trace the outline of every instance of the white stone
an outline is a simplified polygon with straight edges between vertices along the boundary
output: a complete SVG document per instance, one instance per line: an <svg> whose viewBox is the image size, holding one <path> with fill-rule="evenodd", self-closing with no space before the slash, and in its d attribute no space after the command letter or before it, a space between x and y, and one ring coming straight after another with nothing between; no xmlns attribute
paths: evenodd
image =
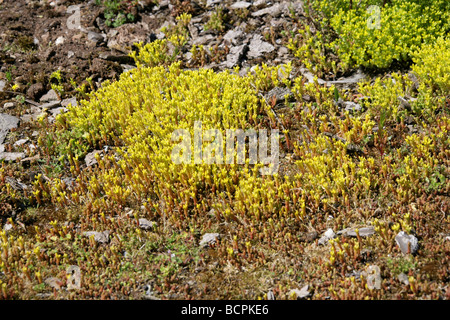
<svg viewBox="0 0 450 320"><path fill-rule="evenodd" d="M202 247L206 247L209 245L213 244L220 238L220 234L218 233L207 233L205 234L204 234L201 240L199 245Z"/></svg>
<svg viewBox="0 0 450 320"><path fill-rule="evenodd" d="M17 140L14 144L14 146L20 146L24 144L28 141L30 140L28 138L24 138L24 139Z"/></svg>
<svg viewBox="0 0 450 320"><path fill-rule="evenodd" d="M59 45L64 43L65 39L63 36L61 36L57 38L55 42L55 45Z"/></svg>
<svg viewBox="0 0 450 320"><path fill-rule="evenodd" d="M413 235L409 235L404 232L405 231L401 231L396 235L395 240L396 242L400 248L402 252L402 253L406 254L411 253L409 254L414 254L418 249L418 242L417 238Z"/></svg>
<svg viewBox="0 0 450 320"><path fill-rule="evenodd" d="M139 227L142 229L146 230L150 230L156 226L156 222L150 221L144 218L140 218L139 221Z"/></svg>
<svg viewBox="0 0 450 320"><path fill-rule="evenodd" d="M336 235L332 229L331 228L327 230L318 241L318 243L322 245L327 244L329 240L333 239Z"/></svg>
<svg viewBox="0 0 450 320"><path fill-rule="evenodd" d="M300 289L294 289L290 291L290 294L293 295L294 293L298 300L299 299L303 299L308 297L309 295L310 297L309 287L307 284Z"/></svg>
<svg viewBox="0 0 450 320"><path fill-rule="evenodd" d="M5 108L3 109L9 109L14 107L14 103L12 102L8 102L6 103L5 103L3 107Z"/></svg>
<svg viewBox="0 0 450 320"><path fill-rule="evenodd" d="M256 58L261 57L264 53L268 53L272 52L275 48L273 45L267 42L262 40L262 36L260 35L254 35L250 42L249 46L249 50L247 54L248 57L252 58Z"/></svg>
<svg viewBox="0 0 450 320"><path fill-rule="evenodd" d="M240 1L235 3L234 3L229 7L232 9L245 9L251 6L252 4L249 2L244 1Z"/></svg>

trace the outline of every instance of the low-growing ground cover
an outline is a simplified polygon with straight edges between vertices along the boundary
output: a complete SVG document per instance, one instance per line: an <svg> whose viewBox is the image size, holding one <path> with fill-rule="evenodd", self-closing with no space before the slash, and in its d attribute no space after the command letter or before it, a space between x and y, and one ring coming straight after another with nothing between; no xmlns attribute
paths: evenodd
<svg viewBox="0 0 450 320"><path fill-rule="evenodd" d="M296 20L300 31L285 42L297 57L291 63L269 66L262 63L248 70L237 68L217 71L195 67L202 65L202 47L188 47L190 13L181 12L165 38L138 44L131 54L137 68L122 74L118 80L106 81L89 94L80 91L80 102L55 118L54 124L45 113L35 122L42 159L28 189L15 186L12 182L24 178L26 162L4 163L0 171L2 209L5 213L1 242L1 297L5 299L145 299L449 299L449 143L449 50L448 29L441 19L449 14L445 1L436 1L430 10L420 1L397 2L363 1L348 8L349 1L329 1L306 3L305 19ZM275 175L260 174L265 165L256 163L196 163L195 149L189 162L179 164L173 156L174 130L185 129L193 138L199 122L203 131L214 130L216 145L208 154L215 159L219 143L226 149L226 141L216 140L219 134L226 138L228 129L279 131L279 168ZM395 17L405 19L405 12L411 15L403 31L409 37L416 28L414 17L426 14L437 22L408 42L387 54L382 47L392 48L398 34ZM342 21L353 21L351 32L366 34L368 5L379 5L383 35L392 33L393 39L370 34L380 42L371 44L347 33L350 26ZM340 84L336 77L361 66L369 66L373 75L351 86ZM212 13L208 27L222 25L211 21L220 17L221 9ZM192 59L189 66L178 55L190 51ZM203 152L214 141L204 133ZM397 71L392 64L395 59L402 65ZM311 79L302 67L308 68L313 75ZM7 216L13 209L21 212Z"/></svg>

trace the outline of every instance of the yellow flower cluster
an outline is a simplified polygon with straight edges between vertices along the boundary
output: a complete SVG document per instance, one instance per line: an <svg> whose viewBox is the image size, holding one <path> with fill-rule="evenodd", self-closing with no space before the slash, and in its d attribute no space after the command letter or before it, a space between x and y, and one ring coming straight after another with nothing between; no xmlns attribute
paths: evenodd
<svg viewBox="0 0 450 320"><path fill-rule="evenodd" d="M442 94L447 95L450 91L450 38L439 38L436 43L425 45L413 54L413 60L416 64L412 68L422 82L422 88L429 86L435 91L439 90Z"/></svg>
<svg viewBox="0 0 450 320"><path fill-rule="evenodd" d="M414 51L420 48L423 43L427 44L431 43L440 36L444 36L449 30L448 22L450 17L449 5L447 0L426 1L408 0L377 1L369 0L360 1L351 6L352 1L338 0L327 0L325 1L313 1L313 7L324 14L323 25L334 29L338 36L336 40L326 46L333 50L339 56L343 70L356 66L362 66L382 68L389 67L393 61L407 61L411 59ZM303 49L299 48L297 55L311 61L311 57L305 56L305 48L313 48L313 45L304 45ZM319 31L316 42L322 42L322 35ZM376 6L376 10L371 10L372 6Z"/></svg>
<svg viewBox="0 0 450 320"><path fill-rule="evenodd" d="M211 70L185 71L177 64L172 64L167 69L163 66L153 67L143 67L154 62L148 58L161 43L155 43L140 52L136 60L144 62L138 68L122 76L119 81L107 84L90 96L90 101L81 101L81 107L74 108L57 119L61 127L84 133L82 141L92 148L102 148L105 144L119 147L115 156L96 157L99 168L87 178L82 174L78 179L79 184L86 186L85 190L76 190L72 195L72 201L81 201L80 195L84 193L88 202L93 203L94 209L112 208L112 203L123 205L137 200L152 214L166 212L186 215L192 211L202 211L211 205L199 200L211 194L224 192L228 199L234 198L242 179L247 179L248 163L245 167L234 164L213 165L193 163L177 164L172 161L172 153L175 143L172 136L176 130L185 129L194 137L195 123L200 120L203 132L210 129L218 129L225 137L227 129L241 129L258 128L258 114L266 109L266 104L258 92L258 87L271 88L287 78L278 68L263 66L244 78L232 72L215 73ZM62 201L65 195L58 184L53 184L53 195ZM222 214L227 215L228 210L219 210ZM236 209L240 211L241 207L237 204Z"/></svg>
<svg viewBox="0 0 450 320"><path fill-rule="evenodd" d="M432 189L442 185L440 178L442 163L440 159L448 146L448 117L438 118L439 128L431 127L427 132L407 137L403 147L384 153L388 145L388 134L382 126L404 128L403 117L414 113L414 107L426 99L433 101L437 97L424 89L419 92L416 100L411 100L411 110L401 109L398 98L411 94L412 81L408 77L395 74L390 78L360 84L359 92L367 98L360 102L367 111L356 116L339 110L336 101L339 96L348 101L352 97L334 87L321 86L316 80L307 84L302 76L290 81L291 65L269 67L265 65L255 67L244 77L239 77L237 70L217 73L210 70L183 70L178 63L171 64L157 55L165 40L140 47L140 52L133 55L139 68L122 75L119 81L105 84L78 107L57 117L57 123L62 133L70 130L80 137L79 141L70 143L67 148L73 171L77 173L77 187L69 194L63 184L53 181L51 188L36 180L35 196L41 200L50 197L58 203L88 203L92 211L101 212L119 207L140 205L152 216L167 215L176 223L189 215L204 214L215 208L215 213L228 219L252 218L256 221L273 221L275 231L292 220L303 221L315 214L342 205L347 208L361 200L370 198L377 194L389 195L403 202L420 193L428 182ZM273 129L288 120L283 113L277 119L269 101L265 101L261 93L282 85L289 87L298 102L293 110L296 120L292 150L297 160L292 162L293 171L287 176L278 175L261 177L259 173L260 164L238 164L173 163L173 131L184 129L193 137L197 121L201 121L202 130L218 129L224 137L227 129L247 129L264 127L260 119L270 120ZM102 158L97 155L98 168L87 173L80 170L75 150L83 149L83 145L97 150L107 145L115 147L115 152ZM371 143L378 147L380 157L368 152ZM291 133L283 128L286 140ZM356 145L359 151L355 153L350 150Z"/></svg>

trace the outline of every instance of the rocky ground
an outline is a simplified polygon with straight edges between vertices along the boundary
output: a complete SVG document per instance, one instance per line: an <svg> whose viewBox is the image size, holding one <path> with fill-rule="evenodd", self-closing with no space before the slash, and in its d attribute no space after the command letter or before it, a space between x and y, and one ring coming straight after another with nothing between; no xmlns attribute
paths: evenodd
<svg viewBox="0 0 450 320"><path fill-rule="evenodd" d="M64 170L54 171L43 147L38 140L46 129L38 119L44 114L48 115L48 126L54 123L56 115L65 111L69 105L75 106L87 92L98 89L104 80L117 80L123 72L135 68L134 62L128 54L137 48L133 44L137 42L149 43L157 39L163 39L177 22L176 17L183 13L191 14L192 18L187 26L189 36L186 48L204 45L205 51L201 58L194 57L187 48L176 57L185 68L211 68L216 71L238 67L242 76L257 64L277 65L296 61L294 56L287 46L289 39L296 31L300 20L309 20L305 15L303 1L219 1L145 0L136 2L130 9L134 20L116 27L109 25L104 6L95 1L61 0L50 1L26 0L0 0L0 158L6 171L1 186L10 185L16 192L24 193L24 199L31 196L32 185L38 175L43 174L46 179L52 179L52 175L64 178ZM206 289L213 263L196 271L196 276L184 276L187 287L183 294L162 285L163 281L155 283L152 292L144 281L138 284L129 292L108 296L108 298L191 298L274 298L309 297L346 299L344 294L321 292L336 282L321 279L322 275L305 277L310 281L295 280L297 290L285 277L256 269L253 277L241 291L232 287L243 280L233 266L227 266L226 274L216 281L230 281L221 288L232 294L214 292L214 282ZM414 298L415 291L409 282L411 266L416 264L423 278L430 274L433 284L423 298L450 298L450 288L448 284L448 254L450 235L444 226L439 231L439 239L445 239L435 261L425 259L419 263L402 258L383 257L384 261L401 264L397 278L381 283L381 274L387 273L376 265L374 249L365 251L365 261L372 264L370 268L358 271L349 270L347 276L359 278L362 273L369 279L370 289L383 287L385 294L372 294L371 298ZM33 237L35 225L46 226L58 213L50 206L42 208L25 200L21 202L5 201L0 204L0 221L3 229L16 228ZM300 235L305 247L300 250L310 256L309 263L318 263L317 255L328 254L328 250L322 249L329 239L342 235L351 238L372 236L375 232L373 227L365 226L356 233L354 229L332 230L332 222L325 222L321 230L311 230ZM59 271L45 280L47 287L12 294L12 298L52 298L58 291L64 298L77 296L61 293L63 288L77 285L65 284ZM347 74L326 74L317 83L351 89L360 80L371 76L367 70L352 70ZM194 238L184 233L174 237L172 241L206 247L220 237L219 233L209 233ZM417 251L417 237L399 233L396 239L396 253ZM290 77L302 75L312 83L314 75L297 61ZM268 93L267 98L276 97L277 104L282 104L287 91L281 87ZM360 106L353 101L342 102L342 108L349 111L359 110ZM84 236L94 236L97 243L107 243L109 235L97 233ZM277 270L278 265L294 260L288 255L273 263L272 270ZM223 15L218 24L207 27L213 14ZM152 228L152 222L144 219L139 224L143 230ZM307 264L292 262L292 268L299 268L307 272ZM81 297L96 298L104 297L99 291L93 294L84 293ZM439 210L448 210L448 193L442 201L447 207L441 205ZM88 167L95 163L90 155L82 165ZM448 213L442 212L443 224L448 223ZM359 292L354 298L363 298L363 294ZM4 298L11 298L7 292Z"/></svg>
<svg viewBox="0 0 450 320"><path fill-rule="evenodd" d="M205 45L207 56L200 62L192 61L192 54L187 51L179 55L178 59L183 61L187 67L203 67L218 70L240 66L244 72L258 63L272 65L290 62L294 58L285 46L287 41L286 30L295 31L295 20L302 17L302 2L284 2L268 3L264 1L232 3L226 10L228 19L224 20L226 32L213 29L205 30L204 25L221 1L194 2L184 1L160 1L157 6L151 1L142 1L134 8L137 13L135 23L127 23L115 28L105 26L104 8L93 1L2 1L0 15L0 33L2 48L0 64L0 96L2 109L15 118L4 117L5 124L1 131L16 130L15 138L8 142L12 146L18 140L28 139L26 145L32 145L33 139L30 121L37 119L44 109L56 115L75 98L77 86L87 85L87 90L98 88L101 82L108 79L118 79L121 73L134 67L133 61L128 55L133 49L133 44L141 41L145 43L166 37L161 30L176 24L175 17L182 11L194 15L189 25L190 38L186 47ZM50 76L60 69L62 76L63 96L56 95L50 86L57 81ZM25 158L25 153L2 153L1 158L9 160ZM92 79L91 85L87 83L86 78ZM2 143L2 152L8 151Z"/></svg>

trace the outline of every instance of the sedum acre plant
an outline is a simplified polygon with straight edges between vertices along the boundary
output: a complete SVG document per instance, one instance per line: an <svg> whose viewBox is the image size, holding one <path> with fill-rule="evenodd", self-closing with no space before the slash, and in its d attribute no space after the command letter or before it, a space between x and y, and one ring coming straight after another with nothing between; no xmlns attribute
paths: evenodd
<svg viewBox="0 0 450 320"><path fill-rule="evenodd" d="M281 66L255 65L242 77L238 69L219 72L203 69L185 69L178 54L186 51L188 14L181 14L176 25L166 30L166 39L137 44L139 51L131 54L138 68L123 74L117 82L103 82L99 90L84 95L85 99L56 118L53 125L45 113L38 120L40 162L28 164L37 173L28 178L21 173L22 163L3 163L0 169L0 216L9 216L0 231L0 299L205 299L296 299L299 283L309 285L310 299L441 299L450 274L447 238L450 184L449 49L448 36L418 40L417 50L411 47L406 56L413 58L412 72L390 72L349 86L323 84L317 77L297 76L291 64ZM331 54L330 41L336 43L358 31L343 23L349 34L330 34L331 20L324 20L320 28L303 21L302 34L290 44L307 66L318 76L342 71L342 58L349 54L351 66L359 59L373 63L385 48L375 46L340 52L340 58ZM378 5L385 14L412 8L410 19L419 9L435 22L446 15L444 2L438 0L425 9L425 1L389 1L375 0L347 1L322 1L325 16L337 21L346 15L361 24L367 5ZM262 175L263 163L249 160L256 143L250 135L246 141L245 161L238 163L239 150L227 151L227 129L261 130L279 129L279 141L270 139L267 151L273 154L273 145L279 144L278 174ZM419 249L407 257L396 239L404 233L418 237ZM206 48L192 46L192 66L205 63ZM382 21L392 33L385 34L384 42L406 34L405 30L389 29L397 19ZM374 287L374 271L383 273L379 289ZM399 272L408 273L409 288L399 277ZM22 188L20 181L33 183L31 188ZM12 212L25 203L26 211ZM360 38L353 38L363 46L368 45ZM328 241L331 230L337 237ZM225 153L216 152L221 145Z"/></svg>
<svg viewBox="0 0 450 320"><path fill-rule="evenodd" d="M323 14L322 27L326 30L331 29L337 36L334 41L328 42L327 47L338 55L341 61L341 66L343 70L359 66L382 68L388 68L394 61L403 62L409 62L412 58L412 53L420 48L422 44L429 44L439 37L446 35L450 29L449 21L450 17L450 3L445 0L440 0L431 2L420 0L395 0L387 2L380 0L364 0L350 5L351 1L343 0L328 0L326 1L313 1L313 8ZM304 49L300 48L296 53L298 57L305 58ZM318 36L323 37L319 31ZM320 37L317 41L322 41Z"/></svg>
<svg viewBox="0 0 450 320"><path fill-rule="evenodd" d="M439 91L445 95L450 92L450 38L439 38L436 43L425 45L413 54L413 60L415 63L412 68L413 72L417 75L422 82L422 89L426 86L430 87L435 91Z"/></svg>
<svg viewBox="0 0 450 320"><path fill-rule="evenodd" d="M166 39L156 40L150 44L137 43L136 46L138 48L138 52L134 51L131 53L131 57L135 60L138 67L142 66L149 67L155 67L161 65L168 65L176 61L176 59L182 48L186 42L186 38L182 35L177 34L173 34Z"/></svg>
<svg viewBox="0 0 450 320"><path fill-rule="evenodd" d="M176 130L185 129L194 137L197 124L201 122L201 130L218 130L225 138L227 129L242 129L259 128L259 114L272 112L258 92L262 88L267 90L286 80L279 67L262 66L246 77L241 77L234 71L217 73L203 68L197 71L182 70L179 63L167 65L167 56L158 49L168 43L164 40L144 46L139 44L140 54L133 54L137 62L138 68L122 75L119 81L112 83L105 83L101 89L90 95L90 101L81 101L81 107L73 108L66 114L60 116L57 121L62 130L70 130L83 138L79 143L91 149L99 149L106 145L118 147L116 154L101 159L97 157L100 169L80 183L86 183L87 199L99 210L106 207L112 209L114 205L128 205L136 202L142 204L150 214L171 213L175 222L182 216L205 209L205 203L199 202L202 197L209 198L210 193L231 199L239 186L239 180L258 175L258 164L253 170L248 164L207 164L197 163L195 153L191 162L178 164L173 159L172 152L176 143L173 134ZM65 194L56 182L51 193L56 199L65 199ZM226 217L231 217L233 213L224 206L211 203L207 205L214 207ZM75 150L69 152L69 160L75 173L79 170L76 159L70 159ZM71 199L76 202L81 201L79 196ZM106 199L99 200L98 195L105 195Z"/></svg>
<svg viewBox="0 0 450 320"><path fill-rule="evenodd" d="M356 117L340 113L335 102L338 91L334 86L328 88L320 86L317 82L306 84L302 76L291 81L285 76L290 73L291 66L276 67L260 66L244 77L237 76L237 70L217 73L210 70L182 70L179 63L172 64L159 49L169 43L182 45L183 38L175 37L170 40L157 41L146 45L139 44L140 52L131 54L136 60L138 68L122 75L119 81L105 84L78 107L58 117L57 122L61 129L61 139L69 129L80 139L76 144L72 141L68 145L69 160L73 172L82 177L78 179L80 187L70 201L91 203L94 211L111 210L116 206L142 205L150 215L169 215L176 224L181 218L202 213L211 208L227 219L252 216L257 221L280 217L303 221L307 215L340 203L349 205L351 201L372 196L375 189L391 193L397 188L397 200L406 200L409 192L420 192L408 181L431 179L440 165L432 160L430 142L421 141L423 160L412 154L404 157L395 152L387 155L389 129L393 124L402 125L405 115L422 116L417 110L424 101L432 102L439 98L424 89L411 102L412 110L399 109L398 97L411 95L412 80L394 73L392 78L360 83L359 92L371 98L364 105L368 111ZM282 127L286 143L299 160L295 161L290 177L277 175L261 177L257 171L261 166L248 163L244 165L217 163L212 165L194 161L179 164L173 161L172 152L175 143L172 133L180 129L186 130L193 136L199 121L202 130L217 129L225 136L226 129L240 129ZM291 145L287 119L284 114L278 119L269 101L265 101L260 94L280 85L288 86L298 100L307 95L311 100L295 116L301 129L297 134L299 139ZM86 177L79 169L77 153L82 149L99 149L107 145L116 147L116 152L103 158L97 157L99 168ZM39 197L49 196L64 203L67 196L60 183L56 182ZM364 146L372 140L382 158L377 161L360 150L353 154L354 146ZM383 166L386 175L389 170L407 171L396 180L377 181L379 164ZM417 136L408 138L408 144L416 142ZM441 136L431 134L432 141L438 141ZM427 115L435 112L431 105ZM334 134L340 138L330 139ZM420 173L419 168L428 168Z"/></svg>

